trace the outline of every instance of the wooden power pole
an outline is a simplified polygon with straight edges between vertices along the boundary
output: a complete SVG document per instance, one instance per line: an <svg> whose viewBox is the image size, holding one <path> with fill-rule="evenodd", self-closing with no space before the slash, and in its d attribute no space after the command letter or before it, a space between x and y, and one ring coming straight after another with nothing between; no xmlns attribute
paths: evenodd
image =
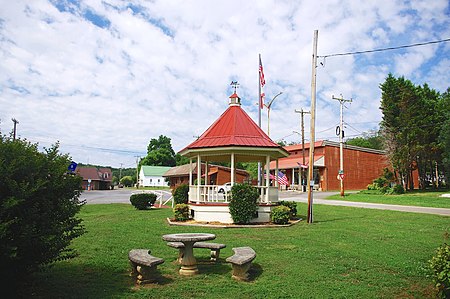
<svg viewBox="0 0 450 299"><path fill-rule="evenodd" d="M310 112L308 111L304 111L302 107L301 110L295 110L296 113L300 113L301 115L301 126L302 146L302 165L304 166L305 164L305 145L304 140L305 142L304 135L304 114L310 114ZM305 170L303 167L300 167L301 171L299 171L299 186L301 183L302 188L302 192L306 192L306 186L304 186L303 181L304 178L306 177Z"/></svg>
<svg viewBox="0 0 450 299"><path fill-rule="evenodd" d="M309 161L308 175L307 179L308 191L308 202L307 223L313 223L313 192L314 180L313 176L314 158L315 129L315 123L316 101L316 80L317 58L318 30L315 30L314 33L313 48L312 63L312 70L311 93L311 107L310 111L311 113L310 138Z"/></svg>
<svg viewBox="0 0 450 299"><path fill-rule="evenodd" d="M19 122L14 118L12 118L13 124L14 122L13 133L13 140L17 139L16 138L16 127Z"/></svg>

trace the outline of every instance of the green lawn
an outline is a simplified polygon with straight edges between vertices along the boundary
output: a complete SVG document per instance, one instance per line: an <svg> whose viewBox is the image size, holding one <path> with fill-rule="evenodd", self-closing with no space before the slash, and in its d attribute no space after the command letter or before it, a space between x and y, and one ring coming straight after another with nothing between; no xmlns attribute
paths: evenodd
<svg viewBox="0 0 450 299"><path fill-rule="evenodd" d="M79 257L68 261L59 262L49 269L39 273L29 288L23 290L24 296L31 295L42 298L406 298L431 298L433 294L432 282L424 268L437 247L444 242L444 235L450 231L450 218L441 216L318 205L314 206L315 224L308 224L303 221L296 225L286 228L250 228L228 229L168 226L165 219L173 215L170 209L138 211L128 204L113 204L109 205L88 205L83 207L81 214L88 232L74 241L73 245L79 252ZM210 264L208 249L194 249L199 265L200 274L193 277L180 277L177 272L177 250L167 246L161 238L163 234L180 232L208 232L216 234L216 242L224 243L228 246L221 251L221 260L216 264ZM166 259L159 268L164 278L159 284L136 288L129 276L128 251L134 248L149 248L155 256ZM231 266L223 261L232 254L231 247L250 246L258 253L251 271L252 280L248 283L234 281L231 277ZM300 214L306 214L306 204L298 204Z"/></svg>
<svg viewBox="0 0 450 299"><path fill-rule="evenodd" d="M441 197L439 196L446 192L421 192L415 191L415 192L398 195L381 195L375 192L367 191L368 190L357 193L346 194L343 199L339 194L328 197L327 199L341 200L342 199L347 201L362 202L377 203L390 204L401 205L420 206L427 207L446 208L450 208L450 198L446 197Z"/></svg>

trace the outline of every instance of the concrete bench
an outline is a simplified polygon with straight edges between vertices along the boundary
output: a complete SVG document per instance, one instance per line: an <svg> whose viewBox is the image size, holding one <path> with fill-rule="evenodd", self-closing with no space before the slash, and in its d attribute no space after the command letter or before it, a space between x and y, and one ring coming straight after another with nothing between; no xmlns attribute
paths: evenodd
<svg viewBox="0 0 450 299"><path fill-rule="evenodd" d="M233 271L232 276L234 279L246 281L248 280L248 270L250 269L252 261L256 258L256 253L252 248L248 247L240 247L236 248L232 248L234 255L226 259L226 261L232 264Z"/></svg>
<svg viewBox="0 0 450 299"><path fill-rule="evenodd" d="M159 276L157 270L157 265L164 263L164 259L150 255L150 250L146 249L132 249L128 255L132 269L131 276L135 277L138 284L143 284L157 281Z"/></svg>
<svg viewBox="0 0 450 299"><path fill-rule="evenodd" d="M219 258L220 250L221 249L225 248L227 246L224 244L215 243L203 242L198 242L194 243L193 248L204 248L209 249L212 251L210 253L211 261L215 261ZM181 259L183 258L184 252L184 244L180 242L168 242L167 245L171 247L179 249L178 262L181 263Z"/></svg>

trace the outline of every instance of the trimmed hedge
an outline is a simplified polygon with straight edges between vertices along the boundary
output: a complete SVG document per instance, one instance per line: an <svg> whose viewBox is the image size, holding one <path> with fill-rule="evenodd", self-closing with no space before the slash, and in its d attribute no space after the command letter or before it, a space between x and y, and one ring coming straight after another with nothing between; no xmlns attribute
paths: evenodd
<svg viewBox="0 0 450 299"><path fill-rule="evenodd" d="M154 194L150 193L140 193L136 194L132 194L130 197L130 201L131 203L136 209L141 210L146 210L151 208L154 204L157 198L158 197Z"/></svg>
<svg viewBox="0 0 450 299"><path fill-rule="evenodd" d="M259 197L259 193L256 187L247 184L235 184L231 189L231 198L229 203L229 207L230 213L234 223L241 224L246 224L250 222L255 217L258 208L257 201Z"/></svg>
<svg viewBox="0 0 450 299"><path fill-rule="evenodd" d="M189 187L187 184L181 184L173 191L173 195L175 204L186 204L188 203L188 199Z"/></svg>
<svg viewBox="0 0 450 299"><path fill-rule="evenodd" d="M174 212L174 217L176 221L185 221L189 220L189 205L185 204L176 204L173 210Z"/></svg>
<svg viewBox="0 0 450 299"><path fill-rule="evenodd" d="M291 210L286 206L281 205L276 207L272 210L270 217L271 217L271 221L276 224L285 224L289 223L290 216Z"/></svg>

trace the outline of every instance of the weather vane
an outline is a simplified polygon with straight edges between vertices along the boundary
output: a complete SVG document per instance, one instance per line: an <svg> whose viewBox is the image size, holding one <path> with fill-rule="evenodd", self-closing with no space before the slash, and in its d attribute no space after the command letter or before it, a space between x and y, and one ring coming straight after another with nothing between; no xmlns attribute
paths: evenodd
<svg viewBox="0 0 450 299"><path fill-rule="evenodd" d="M231 81L231 84L229 84L233 87L231 88L234 88L234 93L236 93L238 86L239 88L239 83L236 81Z"/></svg>

